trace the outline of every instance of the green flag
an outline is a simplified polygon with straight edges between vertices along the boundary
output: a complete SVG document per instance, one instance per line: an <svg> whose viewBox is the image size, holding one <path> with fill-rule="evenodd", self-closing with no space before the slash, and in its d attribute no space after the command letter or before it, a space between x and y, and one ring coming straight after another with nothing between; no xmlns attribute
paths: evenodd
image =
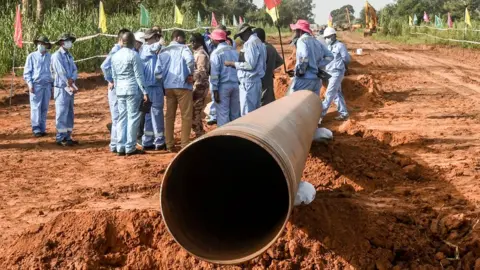
<svg viewBox="0 0 480 270"><path fill-rule="evenodd" d="M148 27L150 24L150 18L148 10L141 4L140 5L140 25L143 26Z"/></svg>
<svg viewBox="0 0 480 270"><path fill-rule="evenodd" d="M443 28L443 22L441 18L436 15L435 16L435 27L438 28Z"/></svg>

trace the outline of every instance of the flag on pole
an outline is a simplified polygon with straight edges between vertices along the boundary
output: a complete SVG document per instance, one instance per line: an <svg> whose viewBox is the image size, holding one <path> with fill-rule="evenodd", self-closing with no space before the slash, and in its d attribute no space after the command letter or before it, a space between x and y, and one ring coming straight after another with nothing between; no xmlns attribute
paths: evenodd
<svg viewBox="0 0 480 270"><path fill-rule="evenodd" d="M225 26L226 26L225 16L223 14L222 16L222 25Z"/></svg>
<svg viewBox="0 0 480 270"><path fill-rule="evenodd" d="M201 18L199 11L197 11L197 26L200 26L202 21Z"/></svg>
<svg viewBox="0 0 480 270"><path fill-rule="evenodd" d="M20 5L17 5L16 10L16 14L14 26L14 41L17 47L21 48L23 47L22 34L22 27L21 12Z"/></svg>
<svg viewBox="0 0 480 270"><path fill-rule="evenodd" d="M453 28L453 23L450 12L448 12L448 21L447 19L448 28Z"/></svg>
<svg viewBox="0 0 480 270"><path fill-rule="evenodd" d="M328 26L331 27L333 27L333 18L331 14L329 14L328 22Z"/></svg>
<svg viewBox="0 0 480 270"><path fill-rule="evenodd" d="M140 6L140 25L143 26L147 26L147 28L150 24L150 16L148 11L141 3Z"/></svg>
<svg viewBox="0 0 480 270"><path fill-rule="evenodd" d="M233 15L233 24L234 26L238 26L237 20L235 15Z"/></svg>
<svg viewBox="0 0 480 270"><path fill-rule="evenodd" d="M281 0L263 0L265 1L266 11L270 16L272 19L274 23L279 19L278 16L279 14L278 10L278 6L281 4Z"/></svg>
<svg viewBox="0 0 480 270"><path fill-rule="evenodd" d="M101 29L102 34L107 32L107 22L105 13L104 8L103 2L101 1L100 0L99 7L99 24L98 28Z"/></svg>
<svg viewBox="0 0 480 270"><path fill-rule="evenodd" d="M244 21L242 17L240 15L239 18L239 23L242 24L244 23Z"/></svg>
<svg viewBox="0 0 480 270"><path fill-rule="evenodd" d="M470 16L468 9L469 8L466 8L465 13L465 22L468 26L472 27Z"/></svg>
<svg viewBox="0 0 480 270"><path fill-rule="evenodd" d="M174 19L175 17L174 21L176 25L177 24L182 25L183 23L183 15L180 11L177 5L175 5L174 14Z"/></svg>
<svg viewBox="0 0 480 270"><path fill-rule="evenodd" d="M218 23L215 16L214 12L212 12L211 26L213 27L217 27L218 25Z"/></svg>
<svg viewBox="0 0 480 270"><path fill-rule="evenodd" d="M416 14L414 14L413 24L416 25L418 25L418 18Z"/></svg>
<svg viewBox="0 0 480 270"><path fill-rule="evenodd" d="M439 16L435 15L435 27L438 28L443 28L443 22L441 18Z"/></svg>
<svg viewBox="0 0 480 270"><path fill-rule="evenodd" d="M423 18L425 22L429 23L430 21L428 14L427 15L426 11L424 11L424 17Z"/></svg>
<svg viewBox="0 0 480 270"><path fill-rule="evenodd" d="M413 19L410 15L409 18L409 26L413 26Z"/></svg>

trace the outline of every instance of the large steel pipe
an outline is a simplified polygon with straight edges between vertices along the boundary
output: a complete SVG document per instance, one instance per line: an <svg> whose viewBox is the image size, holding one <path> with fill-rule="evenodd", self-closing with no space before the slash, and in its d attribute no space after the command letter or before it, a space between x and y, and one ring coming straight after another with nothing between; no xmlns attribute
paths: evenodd
<svg viewBox="0 0 480 270"><path fill-rule="evenodd" d="M255 111L227 125L212 131L195 141L178 153L166 171L161 188L160 198L162 215L167 228L177 242L190 253L206 261L221 264L238 264L249 260L263 253L280 235L289 218L297 190L311 145L314 133L321 115L321 104L318 96L309 91L299 91Z"/></svg>

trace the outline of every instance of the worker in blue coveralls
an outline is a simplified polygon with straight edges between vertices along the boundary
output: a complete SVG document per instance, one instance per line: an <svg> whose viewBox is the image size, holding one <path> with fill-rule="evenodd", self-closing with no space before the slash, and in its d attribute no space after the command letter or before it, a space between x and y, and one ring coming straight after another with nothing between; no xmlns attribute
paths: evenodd
<svg viewBox="0 0 480 270"><path fill-rule="evenodd" d="M136 149L136 141L141 115L140 106L142 99L146 102L149 100L145 85L144 71L143 64L138 53L133 50L135 45L135 35L131 32L123 33L122 40L122 48L112 56L112 77L114 81L115 89L118 101L118 108L119 116L117 124L117 155L121 156L128 155L144 154L143 150Z"/></svg>
<svg viewBox="0 0 480 270"><path fill-rule="evenodd" d="M240 85L240 101L241 117L259 108L261 104L262 84L262 78L264 77L266 69L266 56L267 54L265 45L252 30L252 27L247 23L243 23L238 26L238 31L234 38L240 37L245 43L241 51L237 62L229 61L224 62L227 67L236 67Z"/></svg>
<svg viewBox="0 0 480 270"><path fill-rule="evenodd" d="M112 122L107 126L111 132L110 149L111 153L117 153L116 147L117 135L117 128L116 128L118 120L118 105L114 82L113 81L111 69L111 60L112 56L122 48L122 38L123 34L130 31L124 28L119 31L117 37L117 44L114 45L109 54L102 64L101 68L103 72L105 80L108 82L108 100Z"/></svg>
<svg viewBox="0 0 480 270"><path fill-rule="evenodd" d="M294 78L292 84L292 91L307 90L313 91L319 96L322 83L319 73L325 69L325 66L333 60L333 54L313 36L309 22L305 20L298 20L296 24L290 26L293 31L295 31L295 38L297 38L296 45L296 63L294 73Z"/></svg>
<svg viewBox="0 0 480 270"><path fill-rule="evenodd" d="M150 29L145 32L144 38L145 39L140 56L144 65L145 85L149 98L152 104L149 112L146 113L145 118L144 133L142 139L142 146L143 150L166 150L166 147L164 133L164 92L161 79L156 79L154 71L155 71L158 55L162 47L159 42L160 42L161 35L159 31Z"/></svg>
<svg viewBox="0 0 480 270"><path fill-rule="evenodd" d="M49 52L52 46L49 40L46 36L41 36L33 41L37 49L37 50L28 55L26 61L24 69L24 79L28 86L30 96L31 118L31 124L34 137L42 137L46 135L46 124L49 102L51 97L52 83L51 68L50 70L51 60L51 56Z"/></svg>
<svg viewBox="0 0 480 270"><path fill-rule="evenodd" d="M223 64L228 61L233 62L238 62L238 53L233 47L227 44L227 32L218 29L213 31L210 37L216 48L210 56L210 64L211 68L210 73L210 90L212 91L215 104L217 119L217 126L222 126L240 117L239 86L238 82L237 71L232 67L228 67Z"/></svg>
<svg viewBox="0 0 480 270"><path fill-rule="evenodd" d="M232 46L235 51L237 46L236 43L233 39L229 37L231 35L231 31L228 30L226 26L225 26L221 24L214 29L217 30L221 30L225 32L226 34L226 39L225 41L227 45ZM211 108L210 106L209 114L207 117L207 125L212 125L217 124L217 115L216 110L215 103L212 103ZM216 47L215 43L209 38L207 43L206 43L209 53L210 55ZM212 99L213 101L213 94L211 91Z"/></svg>
<svg viewBox="0 0 480 270"><path fill-rule="evenodd" d="M66 33L60 36L55 44L61 47L52 56L51 62L51 67L54 79L54 94L56 113L56 127L57 131L56 138L56 144L63 146L72 146L79 143L72 139L71 135L73 131L74 123L74 98L76 90L75 82L77 78L77 68L74 59L69 51L72 47L76 39L73 35Z"/></svg>
<svg viewBox="0 0 480 270"><path fill-rule="evenodd" d="M336 104L339 115L335 118L336 120L345 121L349 116L345 100L342 91L341 84L344 77L347 65L350 63L350 56L345 45L337 40L335 28L329 27L325 29L324 34L325 41L328 47L329 51L331 51L335 59L327 65L326 69L327 73L332 76L329 80L328 85L322 107L322 117L324 117L327 113L332 101Z"/></svg>

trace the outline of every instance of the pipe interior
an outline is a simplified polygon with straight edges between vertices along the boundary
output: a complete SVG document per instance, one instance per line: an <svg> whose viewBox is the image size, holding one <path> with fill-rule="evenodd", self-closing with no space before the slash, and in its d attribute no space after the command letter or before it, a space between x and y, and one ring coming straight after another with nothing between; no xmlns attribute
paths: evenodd
<svg viewBox="0 0 480 270"><path fill-rule="evenodd" d="M243 138L232 136L214 136L199 141L191 145L174 160L165 179L162 194L162 209L166 224L178 242L186 249L195 255L208 260L217 262L239 259L252 254L264 247L279 233L288 215L289 203L289 195L287 181L281 168L274 158L264 149L255 143Z"/></svg>

